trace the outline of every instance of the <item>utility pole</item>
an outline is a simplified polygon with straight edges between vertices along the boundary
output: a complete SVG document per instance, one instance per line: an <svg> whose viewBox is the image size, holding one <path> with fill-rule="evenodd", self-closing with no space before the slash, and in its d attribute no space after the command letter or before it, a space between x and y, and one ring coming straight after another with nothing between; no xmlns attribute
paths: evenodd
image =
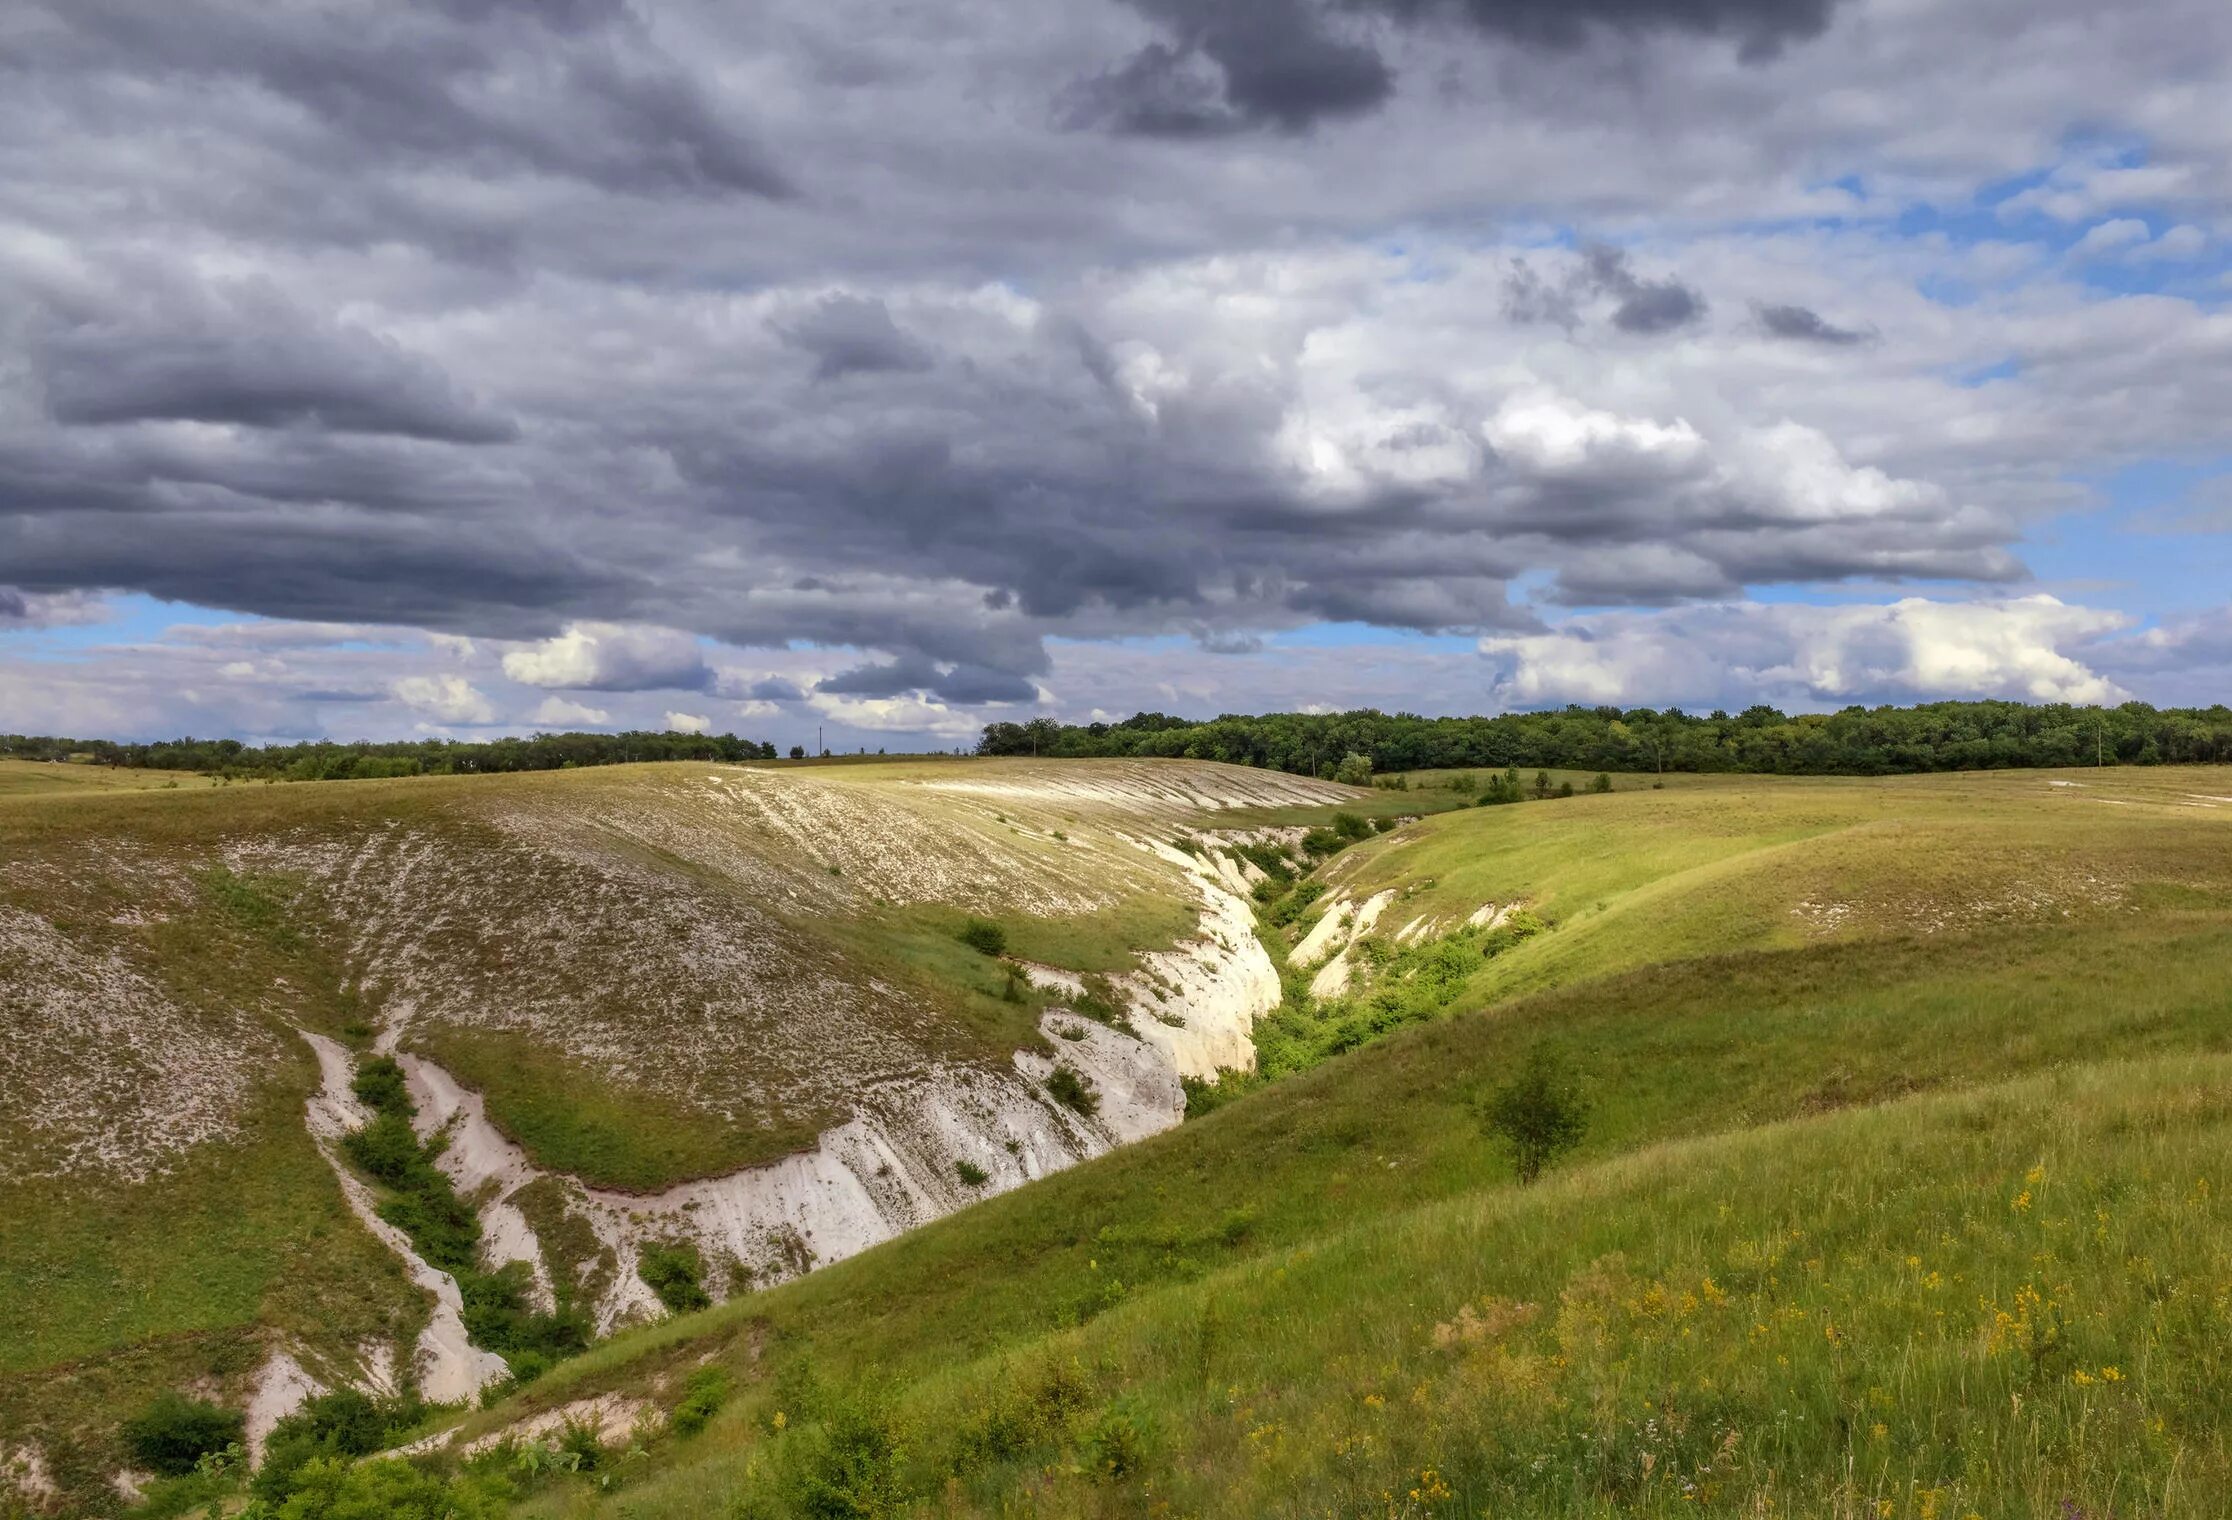
<svg viewBox="0 0 2232 1520"><path fill-rule="evenodd" d="M816 749L818 758L827 754L823 736L823 729L821 725L817 725L817 742Z"/></svg>

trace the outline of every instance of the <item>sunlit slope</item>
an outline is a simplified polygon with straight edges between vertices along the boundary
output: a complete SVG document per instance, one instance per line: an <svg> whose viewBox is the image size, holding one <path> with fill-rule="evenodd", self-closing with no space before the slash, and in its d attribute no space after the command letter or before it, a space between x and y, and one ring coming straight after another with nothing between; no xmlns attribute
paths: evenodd
<svg viewBox="0 0 2232 1520"><path fill-rule="evenodd" d="M2073 934L2180 906L2232 907L2232 786L2220 770L2169 768L2105 772L2031 772L1862 780L1717 777L1652 791L1646 778L1624 778L1615 792L1444 813L1340 855L1320 873L1330 889L1293 933L1299 945L1320 916L1355 912L1385 893L1371 930L1384 937L1448 931L1487 905L1524 904L1554 928L1485 966L1464 1002L1486 1002L1624 969L1743 949L1788 949L1833 942L1892 942L2004 926L2063 926Z"/></svg>
<svg viewBox="0 0 2232 1520"><path fill-rule="evenodd" d="M809 1513L834 1476L898 1501L890 1513L985 1514L1667 1516L2222 1515L2232 1495L2221 1298L2232 1223L2217 1200L2232 1132L2232 1062L2211 1056L2082 1070L1643 1150L1556 1176L1535 1190L1486 1188L1342 1222L1300 1244L1249 1251L1198 1241L1192 1267L1152 1290L1116 1296L1083 1324L882 1385L844 1334L798 1336L799 1297L836 1287L835 1274L776 1294L730 1357L741 1389L703 1435L649 1441L616 1493L558 1478L530 1503L534 1513L655 1517ZM666 1365L691 1368L698 1351L676 1346Z"/></svg>
<svg viewBox="0 0 2232 1520"><path fill-rule="evenodd" d="M739 1392L702 1437L646 1434L640 1478L604 1500L566 1480L533 1502L553 1513L802 1513L795 1479L821 1459L827 1419L858 1427L837 1389L889 1385L896 1481L932 1513L1500 1513L1968 1514L2222 1513L2231 1499L2209 1321L2232 1231L2217 1204L2232 1034L2232 804L2219 771L1644 788L1437 816L1344 851L1324 870L1355 903L1392 889L1375 933L1425 919L1441 933L1488 904L1531 903L1551 927L1491 960L1448 1018L1402 1031L1163 1135L969 1211L809 1278L613 1345L468 1427L495 1432L539 1411L625 1407L652 1431L701 1357L730 1368ZM1544 1041L1576 1057L1596 1109L1570 1175L1525 1194L1477 1123L1476 1099ZM1143 1456L1122 1481L1092 1480L1118 1421L1136 1426ZM828 1401L800 1403L806 1366Z"/></svg>
<svg viewBox="0 0 2232 1520"><path fill-rule="evenodd" d="M402 1057L429 1125L446 1124L459 1191L482 1207L490 1249L534 1267L540 1293L580 1267L600 1282L598 1323L659 1310L639 1283L626 1224L634 1193L595 1194L620 1227L587 1242L596 1262L560 1258L574 1224L544 1187L551 1242L515 1226L502 1197L524 1174L492 1179L473 1168L512 1160L564 1183L578 1202L593 1189L659 1190L815 1147L831 1131L895 1115L925 1149L907 1160L930 1178L884 1215L817 1241L812 1202L777 1199L797 1224L790 1271L970 1196L931 1122L925 1091L987 1123L1020 1103L1036 1128L1013 1155L992 1143L985 1188L1011 1184L1127 1137L1123 1092L1096 1116L1052 1106L1018 1065L1047 1048L1048 992L1016 992L998 963L955 940L972 916L1000 925L1018 954L1078 974L1153 975L1204 945L1202 883L1160 841L1230 809L1333 800L1339 789L1214 765L1025 762L731 768L701 764L526 775L23 797L0 803L0 1425L38 1451L61 1491L114 1503L116 1420L155 1388L193 1388L238 1408L285 1380L282 1354L325 1386L423 1373L429 1301L346 1207L331 1152L305 1130L305 1103L325 1082L306 1034L346 1059L378 1048ZM1063 1013L1067 1060L1142 1041ZM672 1211L645 1226L678 1235L702 1217L686 1196L646 1202ZM478 1126L430 1100L463 1093Z"/></svg>

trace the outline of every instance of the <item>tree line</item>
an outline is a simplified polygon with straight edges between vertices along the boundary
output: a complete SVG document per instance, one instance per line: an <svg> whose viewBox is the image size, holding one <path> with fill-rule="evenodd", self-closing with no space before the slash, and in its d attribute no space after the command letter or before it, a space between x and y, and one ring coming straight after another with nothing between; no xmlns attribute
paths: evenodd
<svg viewBox="0 0 2232 1520"><path fill-rule="evenodd" d="M1673 709L1582 707L1484 717L1427 717L1366 709L1336 714L1226 715L1199 721L1146 712L1115 723L1061 724L1049 719L989 724L977 748L979 755L1193 758L1329 777L1349 754L1365 756L1375 772L1452 768L1505 768L1870 775L2006 768L2232 762L2232 708L2160 708L2135 701L2111 708L1998 701L1950 701L1788 715L1768 705L1698 716Z"/></svg>
<svg viewBox="0 0 2232 1520"><path fill-rule="evenodd" d="M241 779L325 780L546 770L645 761L738 761L776 758L776 746L735 736L635 731L615 734L568 732L468 742L434 738L384 742L309 742L255 746L236 740L183 738L144 744L45 736L0 735L0 757L207 773Z"/></svg>

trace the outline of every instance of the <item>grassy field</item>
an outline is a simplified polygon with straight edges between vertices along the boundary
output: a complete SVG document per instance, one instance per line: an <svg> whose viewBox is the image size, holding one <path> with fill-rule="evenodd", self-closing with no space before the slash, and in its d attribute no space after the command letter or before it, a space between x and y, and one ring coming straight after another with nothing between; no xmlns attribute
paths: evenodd
<svg viewBox="0 0 2232 1520"><path fill-rule="evenodd" d="M220 785L217 778L190 772L178 772L85 764L51 763L0 758L0 798L36 795L73 795L109 791L208 789Z"/></svg>
<svg viewBox="0 0 2232 1520"><path fill-rule="evenodd" d="M684 1373L712 1357L737 1390L701 1436L655 1436L598 1485L563 1479L528 1494L530 1512L648 1517L810 1513L838 1479L932 1514L2217 1515L2232 1505L2221 1363L2232 1224L2217 1201L2232 1090L2232 830L2217 773L2164 771L1814 783L1738 779L1441 814L1349 849L1322 870L1348 890L1407 890L1409 912L1528 900L1551 928L1486 964L1446 1014L1255 1092L1197 1121L772 1291L619 1339L469 1429L610 1392L671 1405ZM1544 1043L1576 1061L1594 1110L1581 1153L1528 1190L1477 1120L1481 1096Z"/></svg>

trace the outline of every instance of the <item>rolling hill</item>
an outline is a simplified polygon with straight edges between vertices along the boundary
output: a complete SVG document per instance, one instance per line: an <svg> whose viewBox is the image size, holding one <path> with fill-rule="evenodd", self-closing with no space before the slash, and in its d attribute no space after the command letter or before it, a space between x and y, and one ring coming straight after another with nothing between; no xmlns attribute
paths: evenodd
<svg viewBox="0 0 2232 1520"><path fill-rule="evenodd" d="M2232 1092L2232 790L2219 771L2168 768L1847 781L1680 776L1477 808L1436 774L1367 795L1223 767L1025 761L796 769L701 767L12 803L9 842L48 875L10 879L9 987L68 987L11 1020L73 1029L65 1009L121 998L138 1043L88 1028L39 1068L123 1066L9 1154L61 1158L8 1190L7 1282L34 1292L0 1397L52 1491L111 1492L118 1412L163 1386L247 1401L282 1358L325 1388L445 1339L441 1302L348 1209L382 1196L346 1148L376 1117L349 1082L391 1051L438 1161L482 1220L480 1271L517 1249L539 1303L596 1304L602 1344L401 1433L415 1455L323 1470L332 1492L387 1483L392 1505L557 1515L1068 1514L2216 1515L2232 1502L2220 1360L2231 1230L2216 1197ZM1481 1100L1537 1052L1555 1049L1577 1073L1591 1113L1581 1150L1530 1188L1480 1121ZM714 1307L660 1318L641 1268L672 1244L693 1250ZM145 1091L203 1095L146 1104L129 1150L81 1118ZM850 1236L819 1197L919 1187ZM227 1494L223 1475L155 1488L156 1513ZM1102 1100L1090 1116L1047 1098L1056 1063ZM1006 932L1000 960L958 942L973 916Z"/></svg>

